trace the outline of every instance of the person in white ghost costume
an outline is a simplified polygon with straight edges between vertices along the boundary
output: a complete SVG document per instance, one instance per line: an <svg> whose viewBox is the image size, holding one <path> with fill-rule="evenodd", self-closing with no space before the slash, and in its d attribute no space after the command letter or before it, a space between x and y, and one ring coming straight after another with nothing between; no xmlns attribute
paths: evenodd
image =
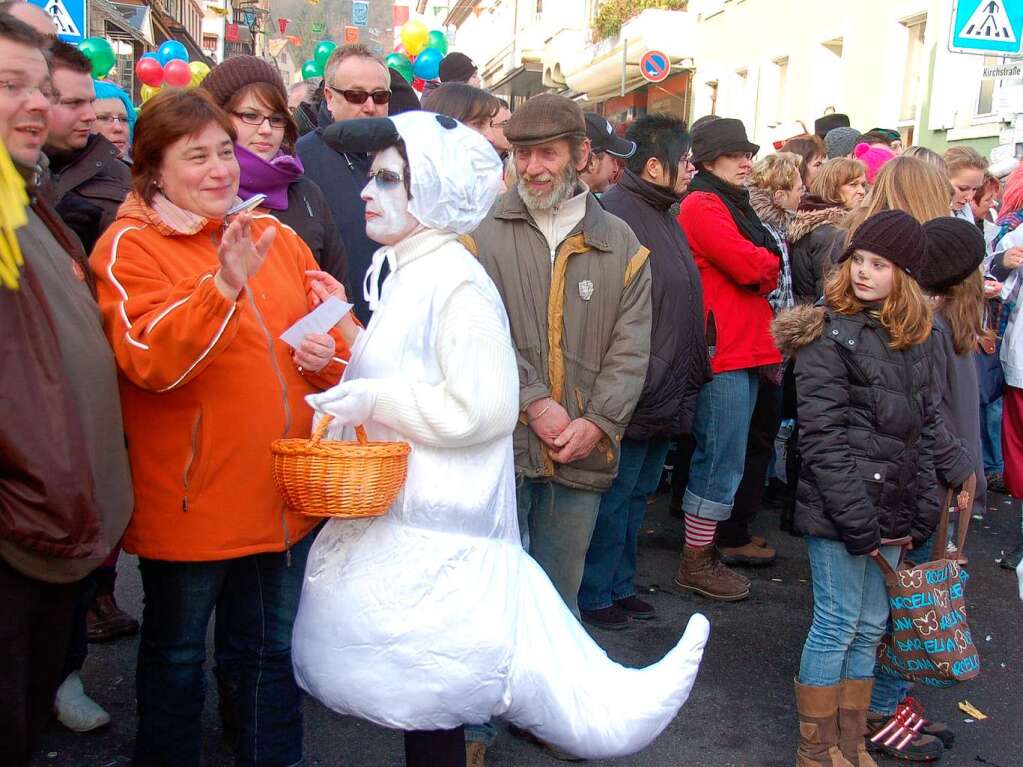
<svg viewBox="0 0 1023 767"><path fill-rule="evenodd" d="M569 611L542 569L522 550L517 522L512 434L519 413L517 363L503 304L487 273L457 239L482 221L501 188L501 161L484 138L449 117L413 111L393 117L336 123L324 135L336 151L377 151L365 192L368 235L385 246L376 253L364 286L373 316L365 330L346 324L352 353L342 384L307 399L316 412L335 416L329 437L352 439L354 426L363 424L370 439L411 443L407 482L386 515L370 520L330 520L323 528L310 552L293 641L293 660L299 685L331 709L405 731L454 733L421 764L465 764L460 727L500 717L569 752L587 758L620 756L643 749L673 720L694 684L709 630L707 619L696 613L678 644L659 662L644 669L628 669L610 661ZM391 271L379 290L379 277L385 261ZM407 764L413 763L406 735Z"/></svg>

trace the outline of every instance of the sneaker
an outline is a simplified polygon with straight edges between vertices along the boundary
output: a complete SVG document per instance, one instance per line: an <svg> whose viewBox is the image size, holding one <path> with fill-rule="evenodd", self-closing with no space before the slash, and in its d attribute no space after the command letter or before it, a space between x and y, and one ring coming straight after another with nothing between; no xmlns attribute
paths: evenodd
<svg viewBox="0 0 1023 767"><path fill-rule="evenodd" d="M580 613L583 621L598 628L609 630L621 630L627 628L629 624L628 615L623 609L616 605L596 610L590 610L580 609Z"/></svg>
<svg viewBox="0 0 1023 767"><path fill-rule="evenodd" d="M1007 488L1004 482L1003 474L995 472L986 475L987 489L991 492L1005 495L1009 494Z"/></svg>
<svg viewBox="0 0 1023 767"><path fill-rule="evenodd" d="M627 613L629 617L639 620L649 620L655 617L656 611L652 605L634 595L622 599L616 600L615 605Z"/></svg>
<svg viewBox="0 0 1023 767"><path fill-rule="evenodd" d="M920 706L911 699L906 699L896 710L895 714L890 717L868 714L867 723L867 746L870 751L881 753L898 760L910 762L932 762L941 758L945 748L943 742L933 735L921 733L924 723Z"/></svg>
<svg viewBox="0 0 1023 767"><path fill-rule="evenodd" d="M752 541L740 547L729 547L719 546L720 561L727 565L768 566L776 560L776 551L772 548L765 546L757 546Z"/></svg>
<svg viewBox="0 0 1023 767"><path fill-rule="evenodd" d="M86 695L80 675L77 671L71 673L64 681L57 690L54 703L55 714L59 722L72 731L81 733L89 732L109 724L111 720L109 713L93 700Z"/></svg>

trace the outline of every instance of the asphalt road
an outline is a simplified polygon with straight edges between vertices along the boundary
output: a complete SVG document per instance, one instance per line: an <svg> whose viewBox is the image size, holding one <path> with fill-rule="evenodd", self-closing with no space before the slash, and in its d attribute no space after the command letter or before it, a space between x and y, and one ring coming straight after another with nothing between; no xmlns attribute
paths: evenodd
<svg viewBox="0 0 1023 767"><path fill-rule="evenodd" d="M668 516L663 498L652 507L642 535L638 584L650 590L659 618L619 632L591 631L614 660L638 667L658 660L673 645L692 612L703 612L711 622L711 637L693 694L672 725L645 751L629 758L587 763L595 767L792 767L797 729L791 684L810 617L809 573L802 541L777 530L777 514L765 511L757 522L780 552L776 566L747 574L753 579L753 593L747 601L725 605L677 595L669 590L681 542L680 523ZM949 690L917 690L930 718L951 724L957 742L940 763L949 766L1023 767L1023 604L1018 601L1014 577L995 562L1021 538L1019 504L994 496L984 520L974 518L967 547L971 577L967 589L971 628L981 653L982 672L976 680ZM124 640L108 645L93 645L83 675L88 690L114 717L110 727L80 736L51 723L33 767L112 767L129 764L134 730L134 673L136 641ZM376 767L402 764L401 734L330 712L311 699L305 703L305 747L308 764L325 767ZM487 755L487 764L496 767L525 767L558 763L535 747L507 734L503 731ZM205 716L204 766L219 767L234 764L228 752L223 749L214 693L207 697ZM122 606L138 616L141 606L141 586L133 558L121 559L118 596ZM969 721L956 704L967 699L989 717L983 721ZM472 615L465 615L466 630L471 630ZM900 763L879 759L883 767Z"/></svg>

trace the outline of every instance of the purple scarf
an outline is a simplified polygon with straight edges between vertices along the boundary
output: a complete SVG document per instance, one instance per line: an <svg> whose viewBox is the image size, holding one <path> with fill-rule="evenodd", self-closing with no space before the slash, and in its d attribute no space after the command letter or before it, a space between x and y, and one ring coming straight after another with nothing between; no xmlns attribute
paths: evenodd
<svg viewBox="0 0 1023 767"><path fill-rule="evenodd" d="M269 163L242 146L236 145L235 152L240 168L240 181L238 195L244 200L261 193L267 195L262 207L274 210L284 210L288 208L287 195L288 187L303 174L304 168L299 157L280 153Z"/></svg>

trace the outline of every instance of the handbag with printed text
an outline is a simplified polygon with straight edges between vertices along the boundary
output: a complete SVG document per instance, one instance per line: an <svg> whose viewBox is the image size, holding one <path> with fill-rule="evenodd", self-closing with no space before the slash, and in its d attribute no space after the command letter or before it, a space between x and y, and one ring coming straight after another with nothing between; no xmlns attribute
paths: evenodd
<svg viewBox="0 0 1023 767"><path fill-rule="evenodd" d="M974 678L980 671L980 660L967 620L964 586L968 576L960 564L971 512L974 481L971 477L968 488L971 500L959 514L955 549L948 549L949 509L953 496L948 494L934 538L932 561L917 566L904 562L894 569L882 556L876 559L886 581L891 613L890 631L883 639L878 652L878 663L896 676L936 687L946 687Z"/></svg>

